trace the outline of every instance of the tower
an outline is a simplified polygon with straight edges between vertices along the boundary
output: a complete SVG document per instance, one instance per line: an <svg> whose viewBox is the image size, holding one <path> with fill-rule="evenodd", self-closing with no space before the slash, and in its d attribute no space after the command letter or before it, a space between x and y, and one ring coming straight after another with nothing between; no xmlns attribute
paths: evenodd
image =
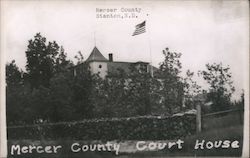
<svg viewBox="0 0 250 158"><path fill-rule="evenodd" d="M89 65L90 71L92 74L99 74L100 77L103 78L107 75L108 68L107 64L109 61L109 60L105 58L97 48L96 46L95 46L90 55L87 59L86 61Z"/></svg>

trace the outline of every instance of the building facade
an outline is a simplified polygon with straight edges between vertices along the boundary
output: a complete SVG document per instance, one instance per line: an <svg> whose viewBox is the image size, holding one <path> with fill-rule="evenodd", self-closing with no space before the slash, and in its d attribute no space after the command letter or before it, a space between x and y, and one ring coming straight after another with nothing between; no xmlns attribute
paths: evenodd
<svg viewBox="0 0 250 158"><path fill-rule="evenodd" d="M151 66L148 62L144 62L140 61L136 62L130 62L114 61L113 58L113 54L110 53L108 59L104 57L97 47L94 47L94 48L87 59L84 63L87 63L89 69L92 75L93 74L100 74L98 75L102 78L104 78L106 77L108 73L114 73L121 69L126 73L130 73L131 71L131 66L133 66L138 69L138 70L148 72L146 73L151 73L151 72L156 70L156 68ZM81 72L82 68L83 65L81 64L77 65L76 65L73 70L74 75L76 75Z"/></svg>

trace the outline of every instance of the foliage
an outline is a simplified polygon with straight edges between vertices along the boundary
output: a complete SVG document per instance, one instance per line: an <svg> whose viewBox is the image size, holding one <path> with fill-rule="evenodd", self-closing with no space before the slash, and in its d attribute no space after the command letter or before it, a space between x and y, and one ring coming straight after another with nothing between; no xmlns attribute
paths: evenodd
<svg viewBox="0 0 250 158"><path fill-rule="evenodd" d="M193 98L197 96L199 94L201 94L201 88L197 83L197 82L193 80L194 72L192 72L189 70L186 71L186 75L183 79L184 87L184 103L185 107L189 109L191 108L195 108L196 102Z"/></svg>
<svg viewBox="0 0 250 158"><path fill-rule="evenodd" d="M7 120L8 122L12 122L18 118L23 118L22 115L22 111L24 110L23 103L23 98L25 95L25 91L23 87L24 82L23 81L23 76L22 78L23 73L17 66L15 63L15 61L14 60L7 64L6 65L6 104ZM22 119L19 119L19 122L22 122Z"/></svg>
<svg viewBox="0 0 250 158"><path fill-rule="evenodd" d="M105 117L124 117L140 115L150 115L154 110L159 108L159 102L160 98L159 93L160 85L159 81L151 76L146 71L142 71L136 68L133 64L130 68L131 73L127 74L123 69L119 69L115 72L109 73L107 77L103 80L99 80L99 84L96 84L95 93L96 97L94 102L96 110L100 116Z"/></svg>
<svg viewBox="0 0 250 158"><path fill-rule="evenodd" d="M95 110L97 114L97 116L102 117L112 117L125 116L130 115L127 113L127 109L131 107L125 103L127 103L127 97L128 93L127 86L127 80L126 82L127 77L125 72L121 69L120 68L117 72L113 73L109 73L107 78L103 79L99 78L97 81L94 92L95 96L96 94L95 101L93 101L93 102L95 106ZM129 112L133 113L133 109L129 109L132 110Z"/></svg>
<svg viewBox="0 0 250 158"><path fill-rule="evenodd" d="M159 73L158 71L161 81L162 85L161 96L162 94L163 103L164 107L166 107L168 113L172 114L182 109L182 104L184 93L184 86L182 81L181 80L180 74L182 66L180 61L181 53L172 52L171 53L167 47L163 52L164 56L164 60L161 64L160 62Z"/></svg>
<svg viewBox="0 0 250 158"><path fill-rule="evenodd" d="M148 72L150 64L141 62L131 64L129 73L122 69L110 73L103 79L97 74L92 74L89 70L89 65L83 61L83 56L80 51L76 57L78 65L74 65L72 61L67 59L67 54L62 46L61 47L55 42L47 42L45 37L38 33L29 42L26 53L27 63L26 68L27 72L23 73L16 65L14 61L6 65L7 101L8 124L21 124L43 122L52 122L69 121L96 118L128 117L137 116L159 115L168 116L174 113L185 110L182 105L183 105L184 96L189 101L186 108L193 108L192 97L197 93L199 93L197 84L192 79L193 74L188 70L186 79L180 76L181 69L180 53L170 52L167 47L163 52L164 58L157 72L154 73L154 77Z"/></svg>
<svg viewBox="0 0 250 158"><path fill-rule="evenodd" d="M39 88L37 87L42 86L48 87L50 86L49 81L50 83L50 80L56 72L60 71L60 65L62 65L64 69L65 67L68 63L70 62L66 60L66 55L63 48L60 49L59 45L54 41L47 44L46 39L47 38L43 37L40 33L37 33L34 37L34 39L29 40L28 48L26 52L26 56L27 60L26 68L30 84L31 84L32 88Z"/></svg>
<svg viewBox="0 0 250 158"><path fill-rule="evenodd" d="M229 66L225 67L221 64L223 63L218 64L215 63L211 64L206 64L206 66L207 70L203 71L200 71L199 73L203 78L208 83L210 87L209 88L207 97L207 101L211 101L213 103L212 106L213 111L217 111L224 110L228 108L229 108L231 96L235 89L233 85L232 76Z"/></svg>
<svg viewBox="0 0 250 158"><path fill-rule="evenodd" d="M11 62L6 65L6 84L10 87L14 87L19 86L23 84L23 77L22 79L23 72L20 70L19 69L15 63L15 60L12 60Z"/></svg>
<svg viewBox="0 0 250 158"><path fill-rule="evenodd" d="M72 80L71 73L69 72L60 72L62 73L57 73L56 75L52 77L50 82L51 84L51 86L50 91L51 89L50 106L48 111L49 117L48 116L47 120L50 120L50 122L55 122L69 120L73 120L74 118L74 108L72 104L73 90L72 92L71 84Z"/></svg>
<svg viewBox="0 0 250 158"><path fill-rule="evenodd" d="M81 51L76 52L79 53L73 58L77 59L77 64L80 64L84 62L84 58L81 52Z"/></svg>
<svg viewBox="0 0 250 158"><path fill-rule="evenodd" d="M245 101L245 95L243 89L240 97L240 100L235 100L235 101L231 103L233 108L244 109Z"/></svg>
<svg viewBox="0 0 250 158"><path fill-rule="evenodd" d="M185 114L181 116L163 117L164 118L153 117L121 118L106 119L84 120L77 123L73 123L49 125L42 124L34 126L11 128L8 129L8 139L32 139L39 140L42 138L48 140L62 139L85 140L159 140L168 139L170 140L183 138L188 135L195 133L195 114Z"/></svg>
<svg viewBox="0 0 250 158"><path fill-rule="evenodd" d="M90 72L88 69L88 65L85 63L86 64L82 64L82 72L73 77L71 88L73 90L72 103L71 103L75 110L75 118L81 119L85 118L89 118L93 117L93 110L94 108L93 103L94 99L91 98L96 96L93 93L95 83L95 79L93 75L92 76Z"/></svg>
<svg viewBox="0 0 250 158"><path fill-rule="evenodd" d="M72 67L73 66L73 62L67 59L67 54L62 46L61 46L60 50L58 51L60 51L58 55L58 57L56 57L54 69L55 69L55 73L53 74L55 74L67 71L69 67Z"/></svg>
<svg viewBox="0 0 250 158"><path fill-rule="evenodd" d="M160 87L160 83L157 79L152 77L148 72L143 70L143 67L138 68L134 67L131 67L131 73L129 76L130 81L128 84L128 92L129 92L127 105L130 105L135 111L137 115L151 115L158 107L159 109L160 91L159 93Z"/></svg>

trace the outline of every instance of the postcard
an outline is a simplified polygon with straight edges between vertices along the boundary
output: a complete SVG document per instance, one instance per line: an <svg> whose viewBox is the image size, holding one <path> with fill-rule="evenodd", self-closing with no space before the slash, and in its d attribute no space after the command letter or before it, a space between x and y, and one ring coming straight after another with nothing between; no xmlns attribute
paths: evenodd
<svg viewBox="0 0 250 158"><path fill-rule="evenodd" d="M90 1L40 1L36 0L24 1L1 1L1 105L0 158L19 158L83 158L126 158L187 157L249 157L249 0L212 0L200 1L196 0L188 1L184 0L158 1L148 0L124 1L102 0Z"/></svg>

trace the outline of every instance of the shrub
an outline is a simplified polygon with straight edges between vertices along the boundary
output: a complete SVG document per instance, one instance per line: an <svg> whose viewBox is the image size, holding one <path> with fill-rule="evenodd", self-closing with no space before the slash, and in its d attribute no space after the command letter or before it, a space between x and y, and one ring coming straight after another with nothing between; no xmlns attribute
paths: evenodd
<svg viewBox="0 0 250 158"><path fill-rule="evenodd" d="M51 140L59 139L82 140L154 140L175 139L184 138L185 136L193 134L195 131L195 114L183 114L183 115L167 117L146 116L140 117L120 118L104 119L100 119L84 120L80 122L72 122L68 123L66 122L46 124L41 124L25 126L14 126L8 128L8 139L29 139L38 140L42 139Z"/></svg>

